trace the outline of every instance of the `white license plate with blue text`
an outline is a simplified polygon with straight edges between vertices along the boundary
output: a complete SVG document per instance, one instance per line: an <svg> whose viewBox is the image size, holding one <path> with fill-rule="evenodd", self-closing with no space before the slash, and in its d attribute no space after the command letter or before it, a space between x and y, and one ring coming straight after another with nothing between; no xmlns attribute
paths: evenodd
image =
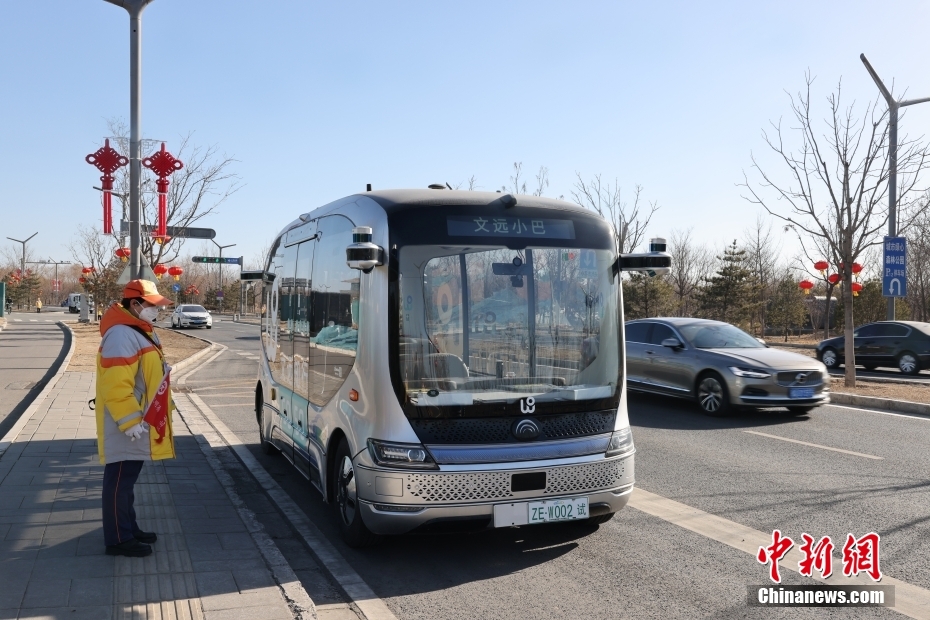
<svg viewBox="0 0 930 620"><path fill-rule="evenodd" d="M581 498L559 499L546 500L528 503L528 523L532 524L585 519L589 518L588 509L588 497Z"/></svg>

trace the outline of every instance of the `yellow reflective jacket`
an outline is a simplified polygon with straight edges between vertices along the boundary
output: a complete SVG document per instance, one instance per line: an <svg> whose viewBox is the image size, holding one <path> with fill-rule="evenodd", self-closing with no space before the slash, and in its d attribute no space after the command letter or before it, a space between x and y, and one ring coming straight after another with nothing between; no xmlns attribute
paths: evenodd
<svg viewBox="0 0 930 620"><path fill-rule="evenodd" d="M160 343L150 324L135 317L120 305L115 303L108 308L101 321L100 330L102 338L97 358L96 397L95 403L99 457L102 464L128 460L159 460L175 457L172 425L173 397L170 402L166 434L160 444L156 440L156 434L153 429L133 442L124 432L141 421L147 407L154 397L167 369Z"/></svg>

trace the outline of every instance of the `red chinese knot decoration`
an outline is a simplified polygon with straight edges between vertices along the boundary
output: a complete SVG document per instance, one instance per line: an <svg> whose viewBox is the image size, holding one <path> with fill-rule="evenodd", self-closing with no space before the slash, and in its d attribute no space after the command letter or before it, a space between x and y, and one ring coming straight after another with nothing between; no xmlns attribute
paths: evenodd
<svg viewBox="0 0 930 620"><path fill-rule="evenodd" d="M153 171L158 177L156 183L158 195L158 219L156 229L153 235L157 243L163 243L167 236L167 193L169 185L168 177L175 172L183 168L183 163L168 152L163 142L160 151L142 161L143 165Z"/></svg>
<svg viewBox="0 0 930 620"><path fill-rule="evenodd" d="M104 175L100 177L103 193L103 233L112 235L112 219L111 194L113 187L113 173L119 168L128 164L128 159L120 154L109 145L109 140L105 139L105 145L93 153L86 156L85 161L94 166Z"/></svg>

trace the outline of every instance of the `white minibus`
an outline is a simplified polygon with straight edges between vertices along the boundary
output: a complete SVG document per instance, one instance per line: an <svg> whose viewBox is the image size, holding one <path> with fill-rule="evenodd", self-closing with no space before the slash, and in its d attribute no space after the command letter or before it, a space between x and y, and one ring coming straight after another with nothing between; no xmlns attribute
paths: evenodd
<svg viewBox="0 0 930 620"><path fill-rule="evenodd" d="M626 504L634 485L634 446L627 414L623 350L623 321L620 270L667 271L669 256L663 252L618 256L613 228L598 215L570 203L539 197L486 192L429 189L369 191L338 200L302 215L284 228L274 241L262 274L262 349L254 403L263 451L283 453L333 507L345 542L356 547L372 543L378 535L457 528L512 527L563 521L605 522Z"/></svg>

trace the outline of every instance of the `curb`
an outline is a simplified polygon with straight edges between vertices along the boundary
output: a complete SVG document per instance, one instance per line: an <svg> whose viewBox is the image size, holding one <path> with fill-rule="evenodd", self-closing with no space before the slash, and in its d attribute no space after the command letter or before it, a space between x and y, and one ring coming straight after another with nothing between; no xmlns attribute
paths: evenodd
<svg viewBox="0 0 930 620"><path fill-rule="evenodd" d="M916 414L930 417L930 405L920 403L876 397L861 396L852 394L831 392L831 404L838 404L888 410L896 412L905 413Z"/></svg>
<svg viewBox="0 0 930 620"><path fill-rule="evenodd" d="M172 369L172 372L179 373L205 356L218 348L217 344L209 340L174 330L170 330L174 333L190 338L195 339L208 344L206 348L202 349L196 353L178 362ZM162 329L170 329L168 328L159 328Z"/></svg>
<svg viewBox="0 0 930 620"><path fill-rule="evenodd" d="M70 348L57 373L49 381L40 393L24 412L13 426L0 441L0 459L12 444L25 426L40 407L66 371L76 348L76 339L72 330L62 320L56 323L71 336Z"/></svg>

